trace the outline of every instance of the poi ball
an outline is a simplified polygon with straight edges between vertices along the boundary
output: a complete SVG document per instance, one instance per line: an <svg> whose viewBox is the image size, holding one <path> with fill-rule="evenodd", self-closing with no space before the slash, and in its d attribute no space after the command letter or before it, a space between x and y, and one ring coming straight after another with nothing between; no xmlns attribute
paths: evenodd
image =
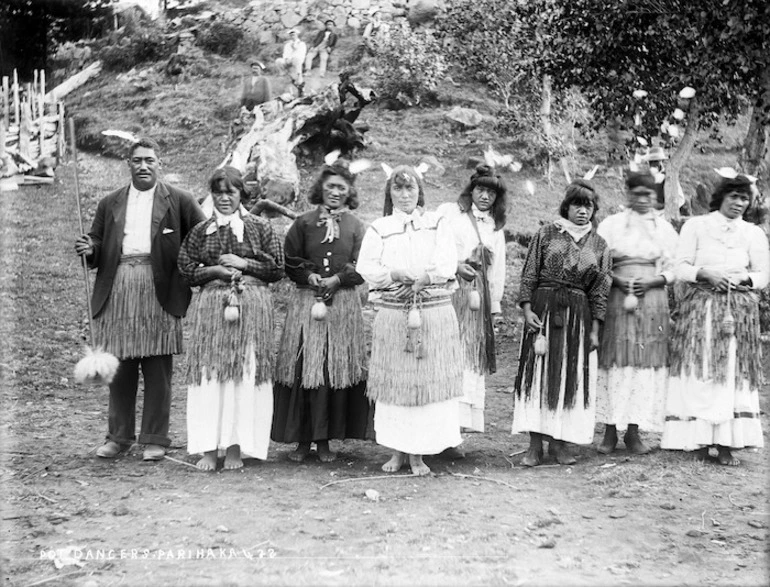
<svg viewBox="0 0 770 587"><path fill-rule="evenodd" d="M225 307L224 313L224 317L227 322L234 322L238 320L240 312L238 306L229 305Z"/></svg>
<svg viewBox="0 0 770 587"><path fill-rule="evenodd" d="M722 322L722 328L725 334L731 336L735 334L735 320L732 314L728 312L725 316Z"/></svg>
<svg viewBox="0 0 770 587"><path fill-rule="evenodd" d="M421 327L421 318L419 310L417 308L413 308L409 310L407 318L407 325L409 329L416 330Z"/></svg>
<svg viewBox="0 0 770 587"><path fill-rule="evenodd" d="M327 309L326 305L323 301L319 300L312 305L311 310L311 316L314 320L319 321L323 321L326 317L327 313Z"/></svg>
<svg viewBox="0 0 770 587"><path fill-rule="evenodd" d="M544 356L547 351L547 341L545 336L541 333L539 333L536 338L534 344L534 352L536 356Z"/></svg>
<svg viewBox="0 0 770 587"><path fill-rule="evenodd" d="M637 296L633 294L628 294L624 299L623 305L625 310L629 312L635 311L638 306L639 301Z"/></svg>
<svg viewBox="0 0 770 587"><path fill-rule="evenodd" d="M470 310L474 311L478 311L481 306L481 297L478 291L474 289L474 290L470 291L468 298L468 303Z"/></svg>

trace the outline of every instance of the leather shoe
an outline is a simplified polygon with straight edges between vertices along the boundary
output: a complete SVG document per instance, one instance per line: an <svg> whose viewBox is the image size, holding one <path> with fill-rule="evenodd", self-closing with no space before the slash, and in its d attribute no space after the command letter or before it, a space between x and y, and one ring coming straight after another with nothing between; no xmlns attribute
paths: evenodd
<svg viewBox="0 0 770 587"><path fill-rule="evenodd" d="M128 446L122 445L114 441L107 441L101 446L96 450L96 455L101 458L113 458L117 456L128 448Z"/></svg>
<svg viewBox="0 0 770 587"><path fill-rule="evenodd" d="M165 451L164 447L157 445L151 444L147 444L143 452L143 461L158 461L163 459L165 455Z"/></svg>

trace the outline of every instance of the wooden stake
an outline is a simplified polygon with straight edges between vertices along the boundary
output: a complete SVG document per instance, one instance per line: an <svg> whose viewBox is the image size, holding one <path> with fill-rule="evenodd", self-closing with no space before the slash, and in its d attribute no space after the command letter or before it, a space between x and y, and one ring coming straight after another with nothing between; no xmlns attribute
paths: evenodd
<svg viewBox="0 0 770 587"><path fill-rule="evenodd" d="M4 124L10 126L10 121L9 117L10 111L10 106L9 99L10 101L9 84L9 76L2 76L2 86L3 110L3 114Z"/></svg>
<svg viewBox="0 0 770 587"><path fill-rule="evenodd" d="M16 125L19 126L21 121L20 116L19 88L18 73L16 69L14 69L13 74L13 83L14 105L14 120Z"/></svg>
<svg viewBox="0 0 770 587"><path fill-rule="evenodd" d="M40 70L40 75L39 79L40 83L39 93L40 99L40 115L42 118L45 114L45 105L46 83L46 79L45 70Z"/></svg>
<svg viewBox="0 0 770 587"><path fill-rule="evenodd" d="M58 114L58 127L57 132L58 136L57 153L57 163L59 163L66 158L66 143L65 132L66 128L65 124L64 103L55 102Z"/></svg>

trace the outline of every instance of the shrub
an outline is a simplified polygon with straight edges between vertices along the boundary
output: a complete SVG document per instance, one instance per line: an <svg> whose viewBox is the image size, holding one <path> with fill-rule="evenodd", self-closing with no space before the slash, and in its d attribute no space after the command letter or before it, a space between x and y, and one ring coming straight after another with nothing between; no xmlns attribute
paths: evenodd
<svg viewBox="0 0 770 587"><path fill-rule="evenodd" d="M106 69L114 71L126 71L144 62L153 62L165 59L171 54L172 48L160 30L151 28L140 31L131 32L117 41L106 46L99 52Z"/></svg>
<svg viewBox="0 0 770 587"><path fill-rule="evenodd" d="M429 31L413 31L407 28L394 28L388 38L379 43L373 63L375 89L380 97L395 99L407 105L418 104L432 97L439 83L444 77L448 68L446 61L441 52L439 44Z"/></svg>
<svg viewBox="0 0 770 587"><path fill-rule="evenodd" d="M240 27L232 24L220 21L215 21L200 33L197 39L197 44L206 50L224 56L229 56L233 55L240 43L243 37L243 32Z"/></svg>

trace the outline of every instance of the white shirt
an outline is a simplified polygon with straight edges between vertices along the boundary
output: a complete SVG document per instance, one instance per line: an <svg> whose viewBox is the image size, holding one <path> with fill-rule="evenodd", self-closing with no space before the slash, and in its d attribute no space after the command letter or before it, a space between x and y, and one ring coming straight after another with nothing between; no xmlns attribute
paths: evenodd
<svg viewBox="0 0 770 587"><path fill-rule="evenodd" d="M290 40L285 43L283 51L283 59L290 61L304 61L307 51L307 47L306 43L298 39L295 41Z"/></svg>
<svg viewBox="0 0 770 587"><path fill-rule="evenodd" d="M662 217L652 212L642 215L628 209L624 211L607 217L598 225L597 232L608 244L611 250L613 259L618 259L624 257L635 257L654 261L658 274L663 276L668 284L675 280L674 264L677 242L679 237L672 225Z"/></svg>
<svg viewBox="0 0 770 587"><path fill-rule="evenodd" d="M145 255L151 253L151 235L153 203L156 186L147 191L140 191L131 184L128 195L126 211L124 235L122 245L122 255L134 255L138 254Z"/></svg>
<svg viewBox="0 0 770 587"><path fill-rule="evenodd" d="M387 289L397 285L391 277L391 271L396 269L404 271L406 275L415 280L427 274L431 283L445 288L448 281L454 281L457 265L457 253L452 233L447 220L436 213L417 209L408 215L398 209L394 209L393 215L376 219L367 230L363 239L356 267L357 272L366 280L373 289Z"/></svg>
<svg viewBox="0 0 770 587"><path fill-rule="evenodd" d="M479 234L483 245L492 251L492 263L487 272L490 294L490 308L492 313L499 313L501 309L501 303L505 282L506 258L506 244L503 230L495 230L495 225L493 217L488 211L482 212L474 204L471 211L475 218L479 233L477 234L467 213L462 213L456 203L441 204L437 213L444 215L449 221L454 237L459 261L462 262L468 259L479 243Z"/></svg>
<svg viewBox="0 0 770 587"><path fill-rule="evenodd" d="M722 271L738 281L747 276L751 278L753 289L760 290L767 286L770 279L770 248L767 237L760 227L739 218L730 220L717 210L707 215L694 217L686 222L681 229L676 257L676 267L677 277L688 282L696 282L699 269L704 268Z"/></svg>

